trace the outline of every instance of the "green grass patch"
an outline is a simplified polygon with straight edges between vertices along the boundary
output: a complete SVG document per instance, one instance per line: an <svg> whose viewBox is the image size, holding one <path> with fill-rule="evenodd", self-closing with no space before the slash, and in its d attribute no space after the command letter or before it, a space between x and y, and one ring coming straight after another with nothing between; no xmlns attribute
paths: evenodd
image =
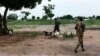
<svg viewBox="0 0 100 56"><path fill-rule="evenodd" d="M50 24L50 20L25 20L27 21L23 20L13 20L11 21L12 20L8 21L8 27L12 29L16 29L14 28L18 29L23 28L24 26L24 28L28 26L28 25L32 25L30 26L34 25L54 25L55 24L53 19L51 22L51 24ZM92 19L90 20L86 20L85 22L86 26L96 25L100 25L100 19ZM59 21L61 21L61 24L76 24L77 20L72 19L74 20L71 19L67 20L69 19L64 19Z"/></svg>
<svg viewBox="0 0 100 56"><path fill-rule="evenodd" d="M93 19L85 21L85 24L88 25L100 25L100 20L98 19Z"/></svg>
<svg viewBox="0 0 100 56"><path fill-rule="evenodd" d="M8 25L50 25L50 21L48 20L25 20L27 21L23 20L16 20L14 21L8 21ZM54 24L54 21L52 20L51 24Z"/></svg>
<svg viewBox="0 0 100 56"><path fill-rule="evenodd" d="M54 20L51 21L51 24L50 24L50 20L25 20L27 21L23 20L10 20L9 22L8 20L8 25L12 25L12 26L16 25L53 25L54 24ZM87 20L84 22L88 25L95 25L93 24L97 25L100 25L100 19L90 19L92 20ZM61 24L75 24L77 20L72 19L74 20L71 19L69 20L67 19L62 19L64 20L60 20Z"/></svg>

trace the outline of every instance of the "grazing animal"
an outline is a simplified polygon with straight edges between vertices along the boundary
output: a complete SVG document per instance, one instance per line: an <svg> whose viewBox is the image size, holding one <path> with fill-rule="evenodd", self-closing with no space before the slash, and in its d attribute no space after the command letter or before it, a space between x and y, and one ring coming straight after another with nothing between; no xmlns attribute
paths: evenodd
<svg viewBox="0 0 100 56"><path fill-rule="evenodd" d="M7 29L7 33L5 34L13 35L13 30L11 29ZM6 30L4 29L3 29L4 31ZM4 33L4 32L3 31L3 33Z"/></svg>
<svg viewBox="0 0 100 56"><path fill-rule="evenodd" d="M13 35L13 30L12 29L8 29L8 33L11 35Z"/></svg>
<svg viewBox="0 0 100 56"><path fill-rule="evenodd" d="M47 37L52 38L52 32L43 31L45 38L49 38Z"/></svg>
<svg viewBox="0 0 100 56"><path fill-rule="evenodd" d="M60 33L59 32L55 32L54 35L55 37L59 37L60 35Z"/></svg>

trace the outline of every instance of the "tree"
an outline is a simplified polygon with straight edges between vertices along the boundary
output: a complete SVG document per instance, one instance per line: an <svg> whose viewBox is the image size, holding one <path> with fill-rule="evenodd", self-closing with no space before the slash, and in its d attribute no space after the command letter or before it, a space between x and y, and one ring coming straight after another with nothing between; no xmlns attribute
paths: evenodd
<svg viewBox="0 0 100 56"><path fill-rule="evenodd" d="M42 18L43 19L47 19L48 18L45 14Z"/></svg>
<svg viewBox="0 0 100 56"><path fill-rule="evenodd" d="M72 15L65 15L61 17L59 18L61 19L74 19Z"/></svg>
<svg viewBox="0 0 100 56"><path fill-rule="evenodd" d="M41 0L0 0L0 6L6 7L5 8L3 19L3 23L4 31L3 29L4 34L8 34L7 30L8 30L7 26L7 22L6 17L8 10L19 10L23 8L23 7L26 8L30 8L31 9L36 7L37 3L39 4L43 1ZM49 1L50 1L51 0L49 0Z"/></svg>
<svg viewBox="0 0 100 56"><path fill-rule="evenodd" d="M97 16L93 15L93 19L96 19L96 17Z"/></svg>
<svg viewBox="0 0 100 56"><path fill-rule="evenodd" d="M2 35L2 29L3 31L2 26L2 17L0 13L0 35Z"/></svg>
<svg viewBox="0 0 100 56"><path fill-rule="evenodd" d="M78 16L74 18L76 18L76 19L80 18L85 19L87 17L82 16Z"/></svg>
<svg viewBox="0 0 100 56"><path fill-rule="evenodd" d="M96 16L96 19L100 19L100 16Z"/></svg>
<svg viewBox="0 0 100 56"><path fill-rule="evenodd" d="M35 19L35 16L32 16L32 19Z"/></svg>
<svg viewBox="0 0 100 56"><path fill-rule="evenodd" d="M22 17L21 20L24 20L24 17Z"/></svg>
<svg viewBox="0 0 100 56"><path fill-rule="evenodd" d="M18 16L17 14L9 14L7 17L8 20L17 20Z"/></svg>
<svg viewBox="0 0 100 56"><path fill-rule="evenodd" d="M74 19L72 15L66 15L66 18L69 19Z"/></svg>
<svg viewBox="0 0 100 56"><path fill-rule="evenodd" d="M40 18L41 17L37 17L38 21Z"/></svg>
<svg viewBox="0 0 100 56"><path fill-rule="evenodd" d="M50 22L51 24L51 20L54 15L52 12L52 10L54 10L55 5L52 5L48 4L48 6L44 6L43 10L45 11L46 16L50 18Z"/></svg>
<svg viewBox="0 0 100 56"><path fill-rule="evenodd" d="M26 11L22 11L21 13L25 15L23 19L23 20L27 20L28 15L29 17L30 12Z"/></svg>

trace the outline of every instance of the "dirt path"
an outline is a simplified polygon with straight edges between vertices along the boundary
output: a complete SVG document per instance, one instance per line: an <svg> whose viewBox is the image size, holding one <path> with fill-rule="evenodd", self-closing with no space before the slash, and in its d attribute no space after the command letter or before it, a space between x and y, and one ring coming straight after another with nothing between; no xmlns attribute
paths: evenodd
<svg viewBox="0 0 100 56"><path fill-rule="evenodd" d="M53 31L54 25L31 25L26 27L22 26L24 27L19 29L14 29L14 31L20 31L18 32L23 31L40 31L38 32L43 31ZM65 25L61 25L60 28L61 32L69 31L74 32L75 31L74 28L75 25L73 24L69 24Z"/></svg>
<svg viewBox="0 0 100 56"><path fill-rule="evenodd" d="M84 41L84 42L86 50L85 52L82 52L80 48L78 51L80 52L77 54L76 55L73 51L77 43L77 39L76 37L73 39L64 40L52 39L44 39L44 37L42 36L38 36L37 38L33 39L29 39L16 43L6 46L0 46L0 56L100 56L100 44L99 46L100 42L100 36L99 38L100 31L92 31L88 30L85 32Z"/></svg>

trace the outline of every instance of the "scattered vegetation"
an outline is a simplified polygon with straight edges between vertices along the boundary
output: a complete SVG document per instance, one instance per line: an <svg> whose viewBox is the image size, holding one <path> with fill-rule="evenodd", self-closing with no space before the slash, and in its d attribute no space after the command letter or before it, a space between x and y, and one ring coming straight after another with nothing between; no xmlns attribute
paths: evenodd
<svg viewBox="0 0 100 56"><path fill-rule="evenodd" d="M72 32L68 32L63 34L64 39L73 38L75 37L75 33L74 35Z"/></svg>
<svg viewBox="0 0 100 56"><path fill-rule="evenodd" d="M49 20L42 20L44 19L36 20L32 20L30 19L24 22L24 20L8 20L8 25L50 25ZM88 25L95 25L93 24L97 25L100 25L99 21L100 23L100 20L98 19L87 19L89 20L85 20L85 23ZM75 24L76 22L75 18L74 20L72 19L62 19L64 20L60 20L62 24ZM54 20L53 19L51 25L54 24Z"/></svg>

